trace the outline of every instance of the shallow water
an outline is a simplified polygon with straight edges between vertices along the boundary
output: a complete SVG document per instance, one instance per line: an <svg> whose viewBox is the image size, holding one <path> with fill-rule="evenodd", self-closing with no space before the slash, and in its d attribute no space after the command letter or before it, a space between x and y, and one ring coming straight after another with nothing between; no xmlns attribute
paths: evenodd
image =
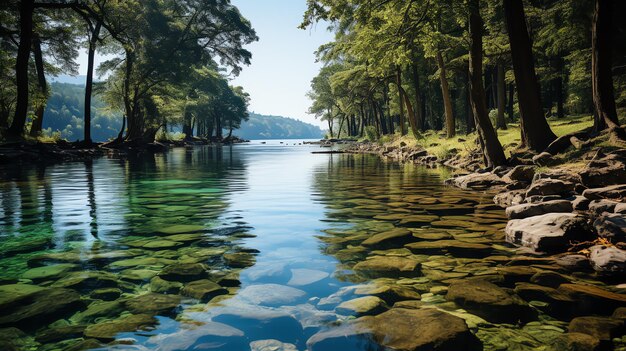
<svg viewBox="0 0 626 351"><path fill-rule="evenodd" d="M463 318L488 349L536 349L566 330L566 321L544 316L524 326L493 324L461 310L443 298L453 280L482 275L529 276L538 270L552 270L550 263L506 271L501 266L510 263L514 250L503 242L504 212L492 205L492 194L463 191L441 185L447 171L387 163L374 156L309 154L319 147L270 143L224 147L177 148L167 153L123 160L104 158L85 163L69 163L45 167L1 167L0 205L0 319L0 346L12 343L15 349L42 350L116 349L121 350L305 350L310 337L362 314L377 314L398 302L447 310ZM423 246L408 249L396 244L366 245L362 242L372 235L396 229L411 231L413 240ZM373 259L399 258L422 269L386 270L354 269L356 264ZM364 296L380 296L384 305L355 311L340 303ZM349 343L338 348L316 347L327 350L370 350L369 344ZM31 296L45 302L45 296L59 296L42 309Z"/></svg>

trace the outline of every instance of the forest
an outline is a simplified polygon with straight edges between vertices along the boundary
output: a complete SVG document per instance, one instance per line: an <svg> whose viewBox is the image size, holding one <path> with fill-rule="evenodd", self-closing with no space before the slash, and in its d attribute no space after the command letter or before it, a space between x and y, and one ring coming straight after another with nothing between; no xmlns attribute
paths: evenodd
<svg viewBox="0 0 626 351"><path fill-rule="evenodd" d="M300 28L306 29L321 21L330 23L329 27L335 34L335 40L320 47L316 56L324 65L311 83L310 97L313 101L310 112L327 121L331 135L352 136L374 135L378 137L399 133L420 139L427 130L443 131L442 138L451 138L458 134L475 132L487 166L505 165L507 161L497 135L511 123L519 125L521 142L518 146L540 154L558 139L546 119L557 121L568 116L589 116L594 125L583 135L587 138L608 132L613 141L623 144L624 134L618 117L626 110L626 26L621 18L626 2L606 0L523 1L519 0L489 1L440 1L418 0L402 1L310 0ZM571 144L561 142L552 149L563 149Z"/></svg>
<svg viewBox="0 0 626 351"><path fill-rule="evenodd" d="M116 137L112 144L134 143L139 144L153 142L158 132L171 124L180 125L189 139L195 134L205 138L222 139L224 129L230 133L246 119L249 97L242 87L230 85L229 78L238 74L242 67L250 63L251 53L244 46L259 39L250 23L229 0L206 1L196 0L174 1L104 0L82 1L59 1L11 0L0 3L0 63L3 84L0 93L0 135L10 141L41 137L45 109L48 103L55 103L46 77L62 74L77 74L79 49L88 52L88 63L83 102L84 110L82 135L72 135L72 140L81 139L86 146L92 143L92 97L96 93L111 111L119 111L123 117ZM95 53L110 57L107 61L94 68ZM96 83L94 77L107 77L104 81Z"/></svg>

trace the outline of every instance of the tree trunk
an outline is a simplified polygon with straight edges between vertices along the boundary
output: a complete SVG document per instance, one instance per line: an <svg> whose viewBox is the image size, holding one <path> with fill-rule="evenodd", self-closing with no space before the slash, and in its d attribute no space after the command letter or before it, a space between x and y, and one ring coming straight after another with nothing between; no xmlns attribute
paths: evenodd
<svg viewBox="0 0 626 351"><path fill-rule="evenodd" d="M399 85L399 89L406 105L409 121L409 125L413 134L416 139L419 135L419 130L417 126L416 120L417 120L412 104L408 95L404 89L400 86Z"/></svg>
<svg viewBox="0 0 626 351"><path fill-rule="evenodd" d="M413 63L412 67L413 81L415 93L415 109L416 126L419 131L425 131L424 121L424 117L422 111L422 101L420 92L419 77L419 73L417 63Z"/></svg>
<svg viewBox="0 0 626 351"><path fill-rule="evenodd" d="M386 82L384 86L385 102L387 112L387 116L388 130L389 134L395 134L393 119L391 112L389 93L389 86Z"/></svg>
<svg viewBox="0 0 626 351"><path fill-rule="evenodd" d="M37 73L38 86L41 94L41 101L37 101L35 116L35 118L32 122L30 132L30 137L36 137L40 136L42 131L44 114L48 92L48 87L45 76L41 46L41 41L38 35L34 33L33 38L33 52L35 60L35 64Z"/></svg>
<svg viewBox="0 0 626 351"><path fill-rule="evenodd" d="M397 66L396 71L396 82L398 87L399 109L400 113L399 120L401 135L406 135L407 133L405 122L404 110L403 103L403 98L401 90L402 81L401 78L401 70L399 66Z"/></svg>
<svg viewBox="0 0 626 351"><path fill-rule="evenodd" d="M465 98L466 110L466 135L471 133L476 129L476 124L472 107L471 99L470 82L469 69L466 76L466 94Z"/></svg>
<svg viewBox="0 0 626 351"><path fill-rule="evenodd" d="M514 83L510 83L509 86L509 91L507 109L508 116L509 120L514 121L514 104L515 88Z"/></svg>
<svg viewBox="0 0 626 351"><path fill-rule="evenodd" d="M600 131L607 128L615 130L620 127L615 105L613 81L612 76L612 53L611 44L612 30L611 26L612 18L612 0L595 0L595 7L592 24L592 86L593 100L595 109L594 128L595 131Z"/></svg>
<svg viewBox="0 0 626 351"><path fill-rule="evenodd" d="M193 130L191 125L191 121L192 119L191 114L189 111L185 111L183 119L183 124L182 131L185 135L185 140L191 140L193 137Z"/></svg>
<svg viewBox="0 0 626 351"><path fill-rule="evenodd" d="M469 73L470 77L471 102L477 130L487 167L495 167L506 164L506 159L501 145L494 130L488 115L486 105L486 98L482 78L482 35L483 25L479 10L479 0L469 0L469 7L470 12L469 21L470 43Z"/></svg>
<svg viewBox="0 0 626 351"><path fill-rule="evenodd" d="M329 115L327 121L329 129L330 138L332 139L334 137L333 130L333 123L329 110Z"/></svg>
<svg viewBox="0 0 626 351"><path fill-rule="evenodd" d="M555 80L554 87L556 96L557 104L557 118L561 119L565 117L564 110L564 105L563 82L563 58L559 55L556 59L556 66L557 76Z"/></svg>
<svg viewBox="0 0 626 351"><path fill-rule="evenodd" d="M126 129L130 129L130 124L133 112L133 110L130 95L130 86L131 76L133 68L134 62L134 54L132 50L126 47L125 52L125 69L123 89L123 96L125 115L125 124L127 125ZM118 137L119 141L121 142L123 138ZM125 132L124 128L122 128L122 132Z"/></svg>
<svg viewBox="0 0 626 351"><path fill-rule="evenodd" d="M101 22L98 21L90 34L88 53L88 63L86 81L84 103L84 142L89 145L92 143L91 134L91 106L93 83L93 77L95 53L101 27Z"/></svg>
<svg viewBox="0 0 626 351"><path fill-rule="evenodd" d="M528 33L522 0L504 0L504 10L508 34L510 42L515 79L518 90L518 97L520 113L520 123L522 131L522 140L527 147L535 151L542 151L557 137L550 128L544 116L541 101L539 84L536 77L531 43Z"/></svg>
<svg viewBox="0 0 626 351"><path fill-rule="evenodd" d="M23 0L19 2L19 11L20 41L19 43L15 69L16 73L16 82L17 94L14 118L10 127L7 132L8 136L17 138L21 137L25 127L28 110L29 90L28 74L29 58L31 49L33 24L32 17L34 10L34 0Z"/></svg>
<svg viewBox="0 0 626 351"><path fill-rule="evenodd" d="M500 62L497 67L498 68L497 75L497 122L496 124L498 129L506 130L507 126L505 117L506 101L506 91L505 74L504 65Z"/></svg>
<svg viewBox="0 0 626 351"><path fill-rule="evenodd" d="M455 136L455 121L453 113L452 101L449 90L448 81L446 75L446 69L445 65L441 51L437 51L436 57L437 63L439 70L440 81L441 85L442 95L444 102L445 118L446 134L449 139Z"/></svg>

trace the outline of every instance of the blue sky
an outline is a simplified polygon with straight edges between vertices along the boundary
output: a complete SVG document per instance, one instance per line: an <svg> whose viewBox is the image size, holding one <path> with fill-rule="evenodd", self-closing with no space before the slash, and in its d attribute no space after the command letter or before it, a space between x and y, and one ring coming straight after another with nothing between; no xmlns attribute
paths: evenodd
<svg viewBox="0 0 626 351"><path fill-rule="evenodd" d="M238 7L243 15L250 20L260 39L247 47L253 54L252 65L244 68L240 76L234 79L233 84L243 86L251 96L250 110L259 113L291 117L320 126L326 126L313 116L306 113L310 103L306 95L310 88L310 81L318 72L320 64L315 63L314 51L322 44L332 40L334 36L327 31L325 24L319 24L315 27L303 30L297 28L301 21L306 7L306 0L231 0ZM78 62L82 63L79 74L84 75L86 71L86 53L82 52ZM98 56L96 65L104 58Z"/></svg>
<svg viewBox="0 0 626 351"><path fill-rule="evenodd" d="M253 53L252 65L244 69L240 76L234 80L235 84L243 86L251 95L252 99L250 109L258 113L280 115L291 117L322 126L313 116L306 113L310 103L306 95L310 88L310 81L318 72L320 65L315 62L314 51L322 44L332 40L334 36L326 30L326 26L322 24L306 30L297 29L307 5L305 0L231 0L238 7L243 15L250 20L258 35L260 40L247 48Z"/></svg>

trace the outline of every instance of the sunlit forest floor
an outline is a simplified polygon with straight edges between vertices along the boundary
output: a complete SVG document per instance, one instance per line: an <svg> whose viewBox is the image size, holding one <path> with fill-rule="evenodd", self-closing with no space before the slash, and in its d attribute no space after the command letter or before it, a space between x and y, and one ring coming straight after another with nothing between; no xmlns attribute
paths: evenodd
<svg viewBox="0 0 626 351"><path fill-rule="evenodd" d="M436 131L428 131L416 138L411 134L402 137L398 134L391 136L385 136L381 138L380 143L391 146L400 146L401 144L412 148L425 149L430 155L434 155L441 159L445 159L449 157L454 153L458 153L462 156L466 156L477 147L476 142L476 133L466 134L459 134L453 138L445 138L444 132ZM593 123L592 117L588 115L580 115L576 116L567 116L562 119L552 118L548 119L550 125L553 131L557 136L561 136L586 129L592 127ZM512 152L518 149L521 140L520 125L517 123L508 123L506 130L499 129L497 132L499 139L505 150L505 154L510 157ZM573 157L577 150L573 150L560 155L564 160L568 160L568 163L575 162L569 166L573 166L580 161L575 161ZM606 140L594 140L593 143L599 146L608 146Z"/></svg>

